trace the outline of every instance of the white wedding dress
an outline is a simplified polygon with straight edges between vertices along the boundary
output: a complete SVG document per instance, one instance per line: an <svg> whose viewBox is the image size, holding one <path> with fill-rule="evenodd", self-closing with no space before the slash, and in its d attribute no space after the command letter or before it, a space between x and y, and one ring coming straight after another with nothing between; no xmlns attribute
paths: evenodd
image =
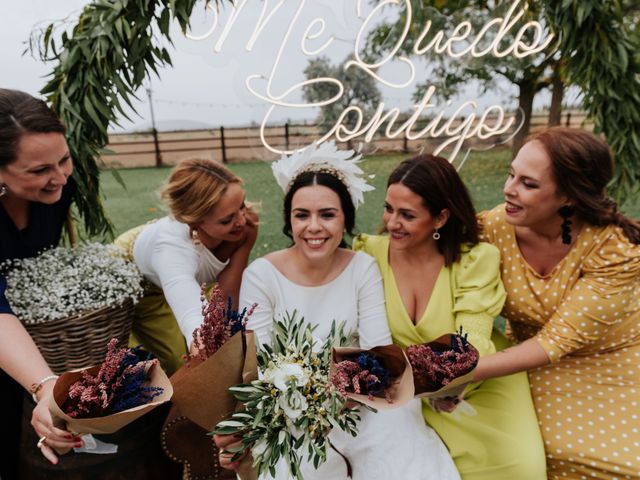
<svg viewBox="0 0 640 480"><path fill-rule="evenodd" d="M332 321L346 321L347 329L358 333L361 348L368 348L392 343L386 317L381 277L376 262L363 252L356 252L348 265L336 279L322 286L306 287L291 282L266 259L257 259L244 272L240 296L240 307L259 304L247 326L254 331L261 342L268 342L273 318L296 310L311 324L317 326L313 336L326 339L330 331ZM408 404L395 409L373 412L362 409L357 438L334 428L330 434L331 442L340 453L330 448L325 462L317 469L303 460L302 471L305 480L347 480L347 463L340 454L347 458L352 468L352 480L387 480L391 479L424 480L456 480L460 478L447 449L434 431L425 425L419 399L415 399ZM276 480L288 480L290 476L286 465L282 462L276 473Z"/></svg>

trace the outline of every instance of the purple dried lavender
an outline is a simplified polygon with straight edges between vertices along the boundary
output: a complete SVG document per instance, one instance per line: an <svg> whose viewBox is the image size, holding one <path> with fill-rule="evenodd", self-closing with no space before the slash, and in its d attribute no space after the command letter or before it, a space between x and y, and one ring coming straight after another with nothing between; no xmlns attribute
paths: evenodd
<svg viewBox="0 0 640 480"><path fill-rule="evenodd" d="M95 377L84 370L81 379L70 386L68 397L63 409L68 415L74 418L90 418L104 416L147 403L156 396L161 394L163 389L159 387L147 387L143 385L147 379L143 363L138 354L138 348L132 349L121 348L117 349L117 338L109 342L105 359Z"/></svg>

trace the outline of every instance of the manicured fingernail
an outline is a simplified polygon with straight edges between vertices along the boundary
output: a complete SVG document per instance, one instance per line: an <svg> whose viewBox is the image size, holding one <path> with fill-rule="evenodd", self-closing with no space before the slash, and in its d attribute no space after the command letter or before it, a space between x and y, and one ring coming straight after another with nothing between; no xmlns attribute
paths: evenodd
<svg viewBox="0 0 640 480"><path fill-rule="evenodd" d="M82 442L76 442L75 447L75 448L79 448L82 447Z"/></svg>

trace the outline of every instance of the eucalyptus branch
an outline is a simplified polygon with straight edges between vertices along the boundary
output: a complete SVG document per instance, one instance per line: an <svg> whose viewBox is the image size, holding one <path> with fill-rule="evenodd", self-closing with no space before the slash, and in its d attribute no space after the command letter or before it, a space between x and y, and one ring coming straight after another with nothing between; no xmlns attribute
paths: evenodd
<svg viewBox="0 0 640 480"><path fill-rule="evenodd" d="M556 31L561 32L560 41L565 61L565 70L571 84L578 85L582 91L582 107L595 124L595 132L604 134L616 157L615 175L611 185L614 196L620 201L630 198L639 191L640 179L640 79L639 34L628 29L623 11L617 2L602 2L598 0L566 0L562 2L547 1L547 18Z"/></svg>
<svg viewBox="0 0 640 480"><path fill-rule="evenodd" d="M87 234L113 236L113 227L105 212L100 191L100 166L104 165L100 159L108 142L107 128L111 125L118 125L117 119L121 116L127 118L126 107L135 112L136 93L153 71L157 75L160 68L171 65L171 56L163 44L163 40L171 44L170 23L176 20L184 31L197 0L95 0L83 9L74 25L70 29L67 22L55 22L31 35L30 46L32 52L53 65L48 81L41 91L68 128L67 140L74 163L74 177L78 186L74 200ZM221 0L201 0L204 5L212 1L221 2Z"/></svg>

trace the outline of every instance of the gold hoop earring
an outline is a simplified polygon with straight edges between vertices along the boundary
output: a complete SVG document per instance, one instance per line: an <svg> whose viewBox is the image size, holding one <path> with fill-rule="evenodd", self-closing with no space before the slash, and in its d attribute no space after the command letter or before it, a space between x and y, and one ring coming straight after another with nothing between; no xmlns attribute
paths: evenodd
<svg viewBox="0 0 640 480"><path fill-rule="evenodd" d="M432 236L434 240L438 241L441 237L440 233L438 232L438 228L436 228Z"/></svg>

